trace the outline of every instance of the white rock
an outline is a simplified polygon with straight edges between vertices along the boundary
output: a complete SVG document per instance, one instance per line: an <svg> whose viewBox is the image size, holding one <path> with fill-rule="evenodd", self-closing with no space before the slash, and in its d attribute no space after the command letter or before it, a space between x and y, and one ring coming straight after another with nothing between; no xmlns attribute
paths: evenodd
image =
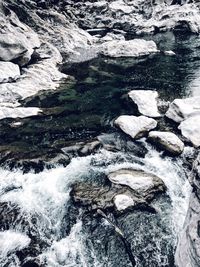
<svg viewBox="0 0 200 267"><path fill-rule="evenodd" d="M169 152L175 155L178 155L182 153L184 149L184 144L174 133L168 132L151 131L149 134L148 138L154 143L159 145L160 147Z"/></svg>
<svg viewBox="0 0 200 267"><path fill-rule="evenodd" d="M158 110L157 106L157 102L156 100L158 96L158 94L156 91L146 90L133 90L129 92L128 95L138 107L139 112L144 115L148 117L159 117L161 116Z"/></svg>
<svg viewBox="0 0 200 267"><path fill-rule="evenodd" d="M13 63L9 62L0 62L0 83L15 81L20 75L20 71L19 66Z"/></svg>
<svg viewBox="0 0 200 267"><path fill-rule="evenodd" d="M102 46L101 53L106 56L113 57L138 57L148 55L152 53L156 53L159 52L156 45L154 41L148 41L140 39L136 39L128 41L120 40L116 40L105 42Z"/></svg>
<svg viewBox="0 0 200 267"><path fill-rule="evenodd" d="M117 0L119 1L114 1L109 4L109 8L113 11L115 11L113 12L120 11L124 13L122 14L129 14L135 10L133 9L135 9L133 5L128 5L122 0Z"/></svg>
<svg viewBox="0 0 200 267"><path fill-rule="evenodd" d="M116 195L114 199L114 203L118 211L122 211L130 207L134 206L135 203L134 202L132 198L131 197L124 194L118 194L120 195Z"/></svg>
<svg viewBox="0 0 200 267"><path fill-rule="evenodd" d="M166 50L168 51L164 51L164 54L169 56L173 56L176 55L175 52L174 52L171 50Z"/></svg>
<svg viewBox="0 0 200 267"><path fill-rule="evenodd" d="M122 115L116 119L114 123L124 132L130 136L135 139L142 137L147 132L157 127L157 123L154 119L143 116L135 117L137 116L126 115Z"/></svg>
<svg viewBox="0 0 200 267"><path fill-rule="evenodd" d="M195 115L197 116L193 116L187 119L182 122L181 123L178 128L180 129L183 136L195 146L193 147L199 147L200 145L200 115Z"/></svg>
<svg viewBox="0 0 200 267"><path fill-rule="evenodd" d="M145 172L141 170L127 169L121 169L116 171L108 174L108 178L112 183L127 186L138 193L143 195L145 194L149 194L153 188L154 189L158 188L161 186L162 187L161 191L165 187L163 181L158 177L152 174L148 173Z"/></svg>
<svg viewBox="0 0 200 267"><path fill-rule="evenodd" d="M6 118L23 118L33 116L35 116L42 112L42 110L36 107L18 107L14 108L6 107L0 107L0 120Z"/></svg>
<svg viewBox="0 0 200 267"><path fill-rule="evenodd" d="M192 97L184 99L175 99L170 105L168 110L165 115L169 118L179 123L180 122L191 116L195 115L200 114L200 96L195 96L197 97Z"/></svg>

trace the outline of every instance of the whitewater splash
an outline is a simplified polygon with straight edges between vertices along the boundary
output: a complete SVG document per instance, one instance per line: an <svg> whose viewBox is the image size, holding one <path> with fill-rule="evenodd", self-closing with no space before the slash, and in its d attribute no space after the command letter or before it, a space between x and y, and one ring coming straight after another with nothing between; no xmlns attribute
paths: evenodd
<svg viewBox="0 0 200 267"><path fill-rule="evenodd" d="M132 155L119 152L115 153L107 151L103 149L97 154L84 157L73 158L70 164L66 167L58 167L54 169L44 171L38 174L31 173L25 174L17 170L13 172L1 169L0 203L10 203L10 210L17 208L16 217L9 226L9 229L4 229L4 225L1 225L0 239L0 244L5 244L0 261L0 266L21 266L15 252L29 246L32 238L45 245L40 247L41 251L38 251L40 261L50 267L59 267L64 266L71 267L80 266L84 267L95 266L99 267L104 265L97 258L96 252L90 247L90 256L88 256L85 241L87 238L82 228L81 216L77 218L77 221L71 229L70 233L66 234L64 221L69 217L68 210L70 206L70 195L71 185L77 181L92 180L102 176L102 174L122 168L138 168L152 173L162 178L168 188L167 192L170 198L171 203L170 218L168 218L171 223L175 238L182 227L187 210L190 188L186 174L182 167L182 162L180 158L174 159L167 157L162 157L162 153L160 153L148 145L148 152L145 158L139 158ZM12 240L8 243L3 240L7 239L8 235L13 236ZM9 259L11 265L6 265ZM4 216L9 216L5 212ZM141 266L138 261L137 266Z"/></svg>

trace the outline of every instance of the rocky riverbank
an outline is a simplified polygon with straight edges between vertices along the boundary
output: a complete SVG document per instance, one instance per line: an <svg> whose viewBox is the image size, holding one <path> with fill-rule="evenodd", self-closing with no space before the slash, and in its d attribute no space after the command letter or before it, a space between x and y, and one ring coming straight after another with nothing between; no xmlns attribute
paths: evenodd
<svg viewBox="0 0 200 267"><path fill-rule="evenodd" d="M163 221L159 207L165 206L166 192L169 188L164 175L155 175L155 169L145 170L141 166L148 163L147 152L150 147L163 156L181 160L187 173L190 169L193 176L190 180L193 190L183 232L178 242L176 253L176 263L178 267L195 267L199 265L199 185L199 158L192 164L200 146L200 96L184 96L184 100L172 96L177 88L183 90L181 83L187 72L163 81L163 73L172 71L170 75L176 75L176 66L184 61L181 55L194 52L192 60L196 62L198 45L181 50L176 43L176 35L172 35L175 43L168 46L159 39L159 34L168 31L200 34L200 14L198 3L182 3L182 5L172 5L166 1L95 1L42 1L2 0L0 5L0 135L0 165L12 170L21 169L24 173L45 171L59 165L67 166L74 163L74 157L84 157L109 152L120 166L101 174L101 184L96 184L88 180L72 182L70 186L70 198L76 211L69 216L69 220L64 221L65 214L62 219L68 233L73 230L72 226L79 210L85 223L84 229L90 236L94 247L99 245L94 241L96 232L92 238L92 224L87 222L89 216L96 228L98 223L91 215L99 216L115 227L115 234L111 233L105 238L110 238L123 229L124 218L139 215L149 218L153 228L155 219ZM35 267L49 261L48 253L57 251L54 257L61 263L68 264L67 252L62 255L59 246L54 248L52 243L55 233L49 233L48 242L40 241L39 229L31 241L28 236L10 232L8 228L10 212L9 199L13 192L23 194L26 190L19 181L10 187L2 187L2 212L6 217L2 224L7 229L2 235L4 241L9 235L21 240L16 264L29 264L26 255L37 259ZM130 247L139 258L140 253L132 242L136 236L131 232L132 240L124 239L131 246L121 253L127 261L126 267L135 263L130 254ZM158 62L158 77L154 74L152 83L147 78L145 86L143 80L149 74L145 71L141 79L135 69L152 69ZM122 159L118 152L124 153L136 162L134 166L124 166L128 158ZM161 81L162 86L167 88L169 95L165 99L158 91L157 85ZM17 208L13 207L13 221L17 221L21 215L18 205L25 205L17 201ZM170 242L169 255L158 254L166 258L168 266L173 260L173 246ZM109 162L95 162L95 155L90 164L101 168ZM149 249L150 264L159 260L153 258L153 251ZM159 225L161 240L163 232L172 231ZM32 231L29 226L38 220L36 215L29 223L28 231ZM48 250L40 256L41 250L52 245L52 251ZM8 244L8 254L16 249ZM71 169L72 177L80 166ZM114 220L123 225L116 229ZM55 223L55 218L50 217L49 224ZM3 250L3 257L7 257L7 252ZM111 243L111 250L117 249ZM101 85L100 90L96 90L97 85ZM34 248L31 252L30 243ZM129 260L125 257L128 252ZM164 61L163 72L161 66Z"/></svg>

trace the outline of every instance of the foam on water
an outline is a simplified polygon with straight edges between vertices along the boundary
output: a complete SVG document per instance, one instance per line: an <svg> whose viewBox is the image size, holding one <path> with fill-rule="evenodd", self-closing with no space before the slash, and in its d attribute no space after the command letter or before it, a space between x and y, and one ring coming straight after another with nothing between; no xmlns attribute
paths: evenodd
<svg viewBox="0 0 200 267"><path fill-rule="evenodd" d="M149 152L144 159L138 157L136 162L135 157L121 152L115 153L107 151L103 149L97 154L80 158L73 158L70 164L66 167L59 167L36 174L31 173L23 174L19 171L12 172L1 169L0 202L10 202L20 207L21 216L26 215L26 219L32 228L36 230L39 234L41 239L46 240L49 246L40 256L41 260L46 262L47 266L52 267L61 267L59 266L73 267L78 266L85 267L89 267L87 252L83 240L82 224L79 218L72 228L69 235L63 237L62 233L62 221L64 216L66 216L66 209L70 196L70 187L75 181L79 181L96 173L108 173L123 168L135 168L144 170L152 173L162 178L166 185L172 202L172 224L174 224L175 232L179 231L183 223L187 208L189 192L189 187L186 175L181 165L181 160L167 157L162 157L162 154L158 152L148 145ZM93 259L93 266L101 267L101 264L97 260L94 253L90 250L90 255ZM22 224L11 225L11 229L17 230L21 232L25 230ZM28 245L28 237L22 235L21 243ZM13 250L18 249L13 242ZM32 217L36 218L33 224ZM13 265L14 258L10 261Z"/></svg>

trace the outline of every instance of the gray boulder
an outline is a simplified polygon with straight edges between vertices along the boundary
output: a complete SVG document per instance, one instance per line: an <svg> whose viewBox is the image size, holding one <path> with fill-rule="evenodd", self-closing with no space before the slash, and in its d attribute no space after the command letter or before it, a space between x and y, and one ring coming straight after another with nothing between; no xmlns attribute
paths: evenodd
<svg viewBox="0 0 200 267"><path fill-rule="evenodd" d="M181 123L178 128L180 129L183 136L190 142L195 146L193 147L199 147L200 145L200 114L195 116L190 117L182 122Z"/></svg>
<svg viewBox="0 0 200 267"><path fill-rule="evenodd" d="M143 136L149 131L157 127L157 123L154 119L143 116L135 117L137 116L127 115L122 115L116 119L114 123L117 126L124 132L130 136L134 139L137 139Z"/></svg>
<svg viewBox="0 0 200 267"><path fill-rule="evenodd" d="M0 83L3 83L15 81L20 75L20 71L19 66L13 63L9 62L0 62Z"/></svg>
<svg viewBox="0 0 200 267"><path fill-rule="evenodd" d="M22 118L26 117L35 116L42 112L42 110L36 107L13 107L15 108L7 107L0 107L0 120L6 118Z"/></svg>
<svg viewBox="0 0 200 267"><path fill-rule="evenodd" d="M157 105L157 100L158 94L156 91L146 90L133 90L128 93L129 98L138 106L138 109L141 114L146 116L149 117L159 117L161 116L158 110Z"/></svg>
<svg viewBox="0 0 200 267"><path fill-rule="evenodd" d="M178 123L193 115L200 114L200 96L196 96L198 97L192 97L184 99L175 99L170 105L168 110L165 115L169 118L173 120Z"/></svg>
<svg viewBox="0 0 200 267"><path fill-rule="evenodd" d="M105 42L102 46L101 53L106 56L113 57L138 57L148 55L150 54L159 52L156 45L154 41L148 41L140 39L135 39L133 40L128 41L120 40L116 40Z"/></svg>
<svg viewBox="0 0 200 267"><path fill-rule="evenodd" d="M161 148L174 155L178 155L182 153L184 149L184 144L174 133L168 132L151 131L149 134L148 139L152 142L157 145Z"/></svg>

